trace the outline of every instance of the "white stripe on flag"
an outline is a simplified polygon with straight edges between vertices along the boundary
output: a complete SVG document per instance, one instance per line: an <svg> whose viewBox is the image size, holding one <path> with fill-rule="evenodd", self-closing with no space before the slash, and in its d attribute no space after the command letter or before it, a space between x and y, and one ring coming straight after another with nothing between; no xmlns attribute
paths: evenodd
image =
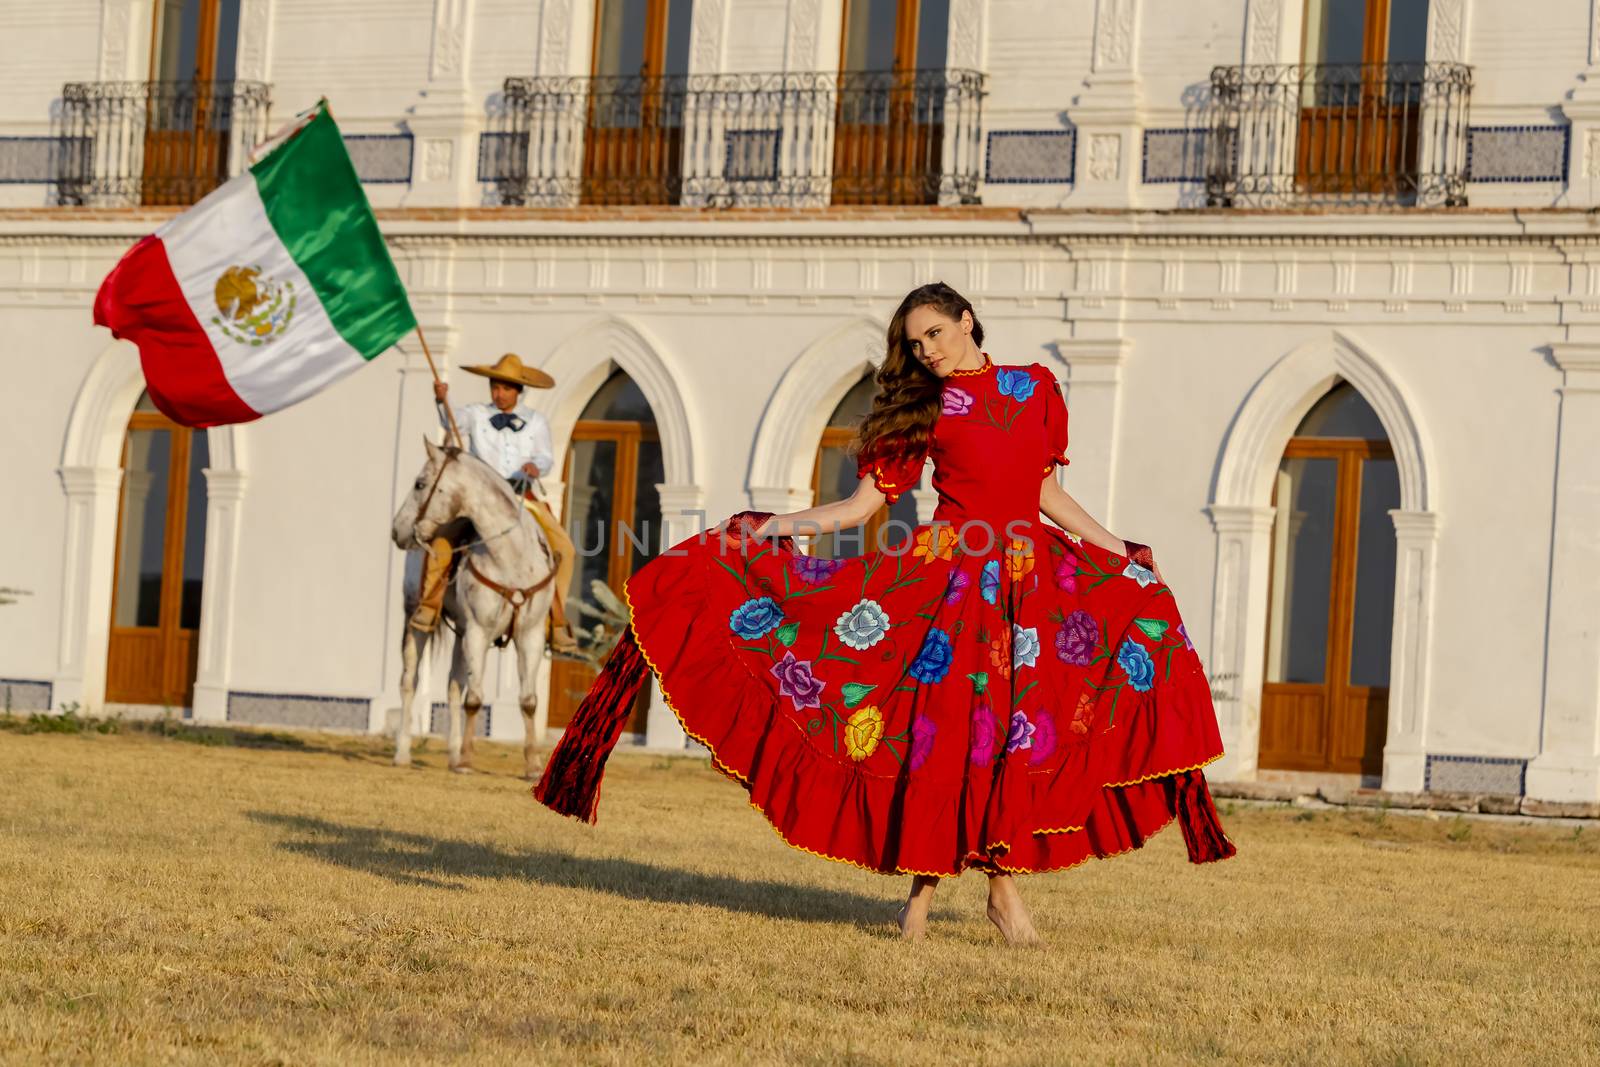
<svg viewBox="0 0 1600 1067"><path fill-rule="evenodd" d="M247 405L262 415L289 406L367 364L337 332L309 282L276 235L268 219L253 176L245 174L232 179L157 231L181 290L211 342L230 385ZM252 345L248 330L227 319L218 305L217 283L231 267L259 271L252 279L259 291L280 297L279 314L290 308L288 320Z"/></svg>

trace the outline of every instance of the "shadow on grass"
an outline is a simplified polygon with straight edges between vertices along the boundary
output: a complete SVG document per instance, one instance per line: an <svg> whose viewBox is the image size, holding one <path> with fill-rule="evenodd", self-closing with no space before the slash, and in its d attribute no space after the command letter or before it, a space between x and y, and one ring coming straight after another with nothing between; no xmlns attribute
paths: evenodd
<svg viewBox="0 0 1600 1067"><path fill-rule="evenodd" d="M511 878L552 887L591 890L632 900L702 905L778 918L817 922L845 922L868 928L887 927L897 905L893 900L841 890L697 872L614 857L587 857L550 849L504 850L488 844L371 827L349 825L312 817L253 811L246 816L260 824L288 831L296 836L278 843L280 849L346 868L373 873L399 883L450 889L466 888L450 878Z"/></svg>

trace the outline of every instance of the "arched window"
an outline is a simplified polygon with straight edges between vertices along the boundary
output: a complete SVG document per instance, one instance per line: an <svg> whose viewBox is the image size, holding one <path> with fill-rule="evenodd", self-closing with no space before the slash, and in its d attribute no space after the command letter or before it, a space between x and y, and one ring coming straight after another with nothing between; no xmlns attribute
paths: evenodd
<svg viewBox="0 0 1600 1067"><path fill-rule="evenodd" d="M1268 768L1380 775L1386 729L1395 571L1395 533L1388 511L1400 505L1398 472L1391 448L1376 413L1352 386L1341 381L1310 409L1286 448L1275 481L1266 673L1262 704L1260 766Z"/></svg>
<svg viewBox="0 0 1600 1067"><path fill-rule="evenodd" d="M196 670L205 545L206 491L204 471L210 461L206 433L176 424L158 411L145 394L131 416L122 452L123 482L119 510L111 631L108 653L106 701L110 702L190 707Z"/></svg>
<svg viewBox="0 0 1600 1067"><path fill-rule="evenodd" d="M569 620L576 626L593 624L573 606L580 600L592 602L591 582L599 579L621 598L624 581L658 553L663 530L657 486L665 477L657 423L646 397L629 375L619 370L609 377L586 405L573 432L564 467L566 501L561 515L578 552L567 597ZM550 727L566 726L597 674L581 662L555 659L552 664ZM649 700L649 688L643 687L629 729L642 734Z"/></svg>
<svg viewBox="0 0 1600 1067"><path fill-rule="evenodd" d="M859 484L855 459L846 451L861 422L869 412L876 387L873 376L869 374L856 384L837 405L821 438L814 467L812 484L814 505L825 504L852 496ZM916 504L912 492L906 491L890 506L880 509L863 527L842 531L839 536L825 534L817 539L812 554L829 558L853 557L878 548L881 531L885 547L895 545L907 535L906 531L917 524ZM884 530L885 523L891 518L905 524Z"/></svg>

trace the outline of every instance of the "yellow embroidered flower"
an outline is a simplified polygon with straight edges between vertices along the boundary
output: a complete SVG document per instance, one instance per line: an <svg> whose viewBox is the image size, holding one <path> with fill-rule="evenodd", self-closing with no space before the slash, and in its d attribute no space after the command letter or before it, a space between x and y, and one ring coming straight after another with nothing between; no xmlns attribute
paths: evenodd
<svg viewBox="0 0 1600 1067"><path fill-rule="evenodd" d="M913 553L914 558L938 558L949 560L953 558L953 551L958 538L957 532L949 525L932 525L916 532Z"/></svg>
<svg viewBox="0 0 1600 1067"><path fill-rule="evenodd" d="M991 664L997 671L1002 678L1010 679L1012 668L1011 631L1003 631L1000 635L991 640L989 644L989 649Z"/></svg>
<svg viewBox="0 0 1600 1067"><path fill-rule="evenodd" d="M1033 570L1034 564L1034 556L1030 542L1012 539L1005 552L1005 561L1008 577L1015 582Z"/></svg>
<svg viewBox="0 0 1600 1067"><path fill-rule="evenodd" d="M885 731L884 721L878 706L866 705L856 710L845 723L844 739L847 752L852 759L859 761L869 757L877 747Z"/></svg>

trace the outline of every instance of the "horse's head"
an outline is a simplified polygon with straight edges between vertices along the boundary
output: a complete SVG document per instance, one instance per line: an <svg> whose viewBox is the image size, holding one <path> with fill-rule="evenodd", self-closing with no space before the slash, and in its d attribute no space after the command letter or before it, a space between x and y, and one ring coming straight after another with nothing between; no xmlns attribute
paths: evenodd
<svg viewBox="0 0 1600 1067"><path fill-rule="evenodd" d="M395 515L391 529L391 536L396 546L403 549L426 543L434 537L440 528L461 515L463 506L461 453L458 449L441 447L424 437L427 460Z"/></svg>

